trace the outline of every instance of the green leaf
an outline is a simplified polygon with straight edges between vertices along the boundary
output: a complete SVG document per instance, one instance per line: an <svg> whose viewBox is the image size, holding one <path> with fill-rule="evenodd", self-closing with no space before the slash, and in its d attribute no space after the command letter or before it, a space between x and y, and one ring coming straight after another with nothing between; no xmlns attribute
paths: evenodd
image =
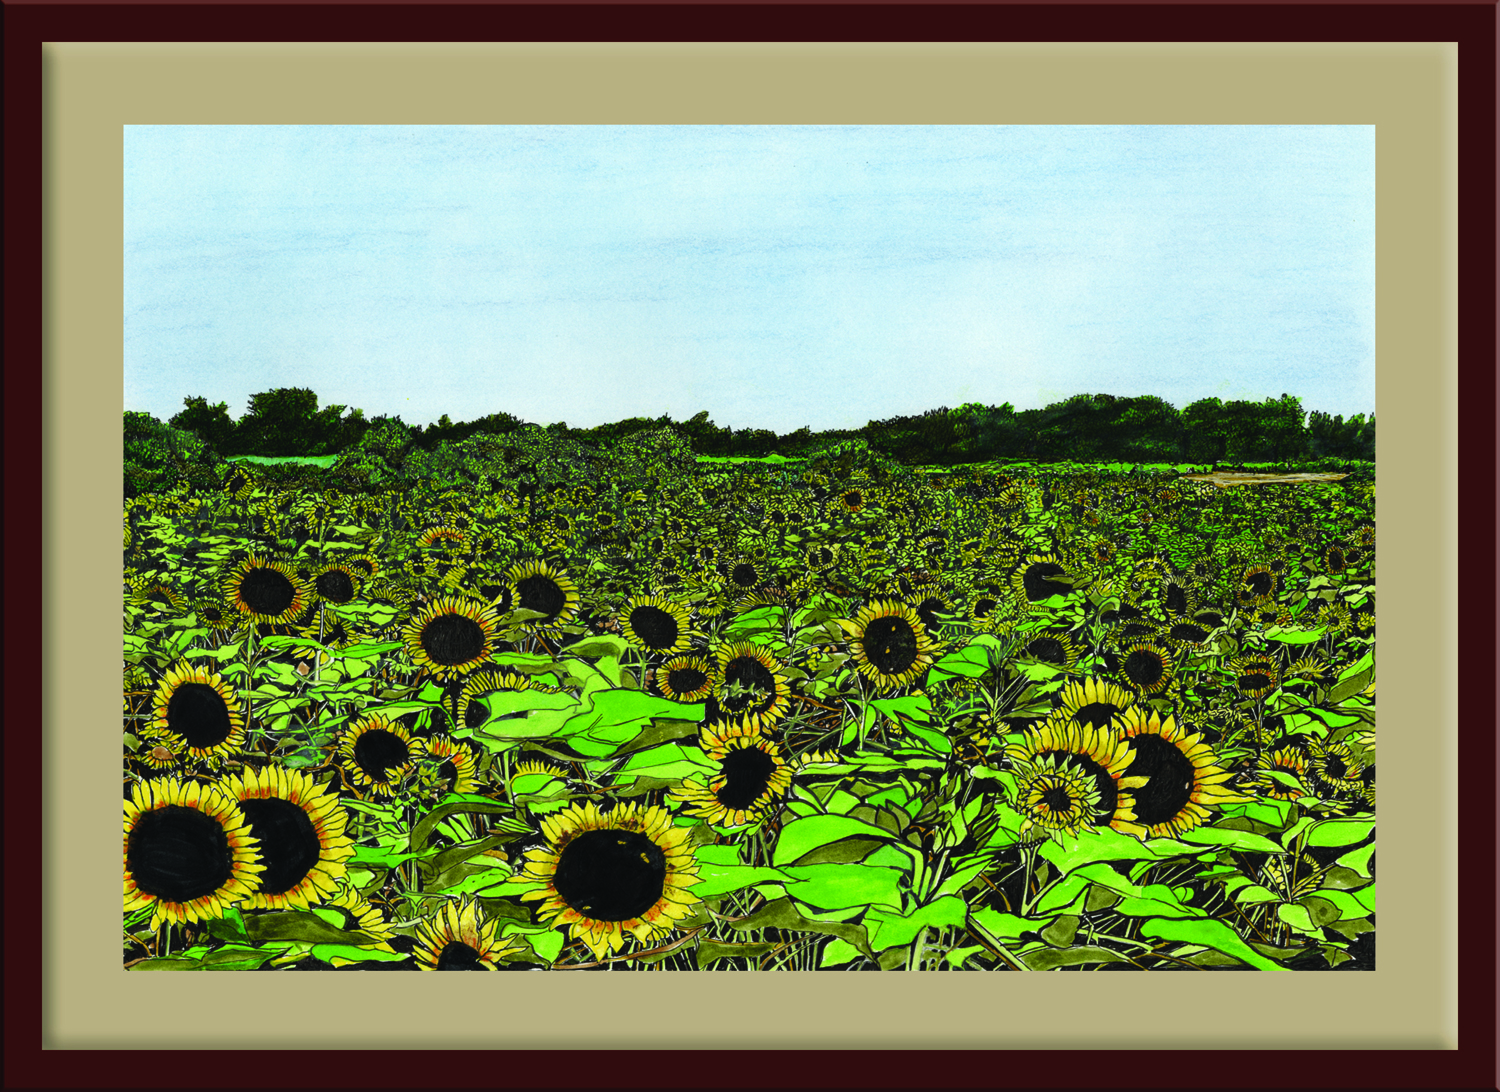
<svg viewBox="0 0 1500 1092"><path fill-rule="evenodd" d="M815 815L794 820L781 830L773 854L773 863L778 866L793 864L811 851L852 836L868 837L883 841L891 841L892 835L882 828L846 816L830 815Z"/></svg>
<svg viewBox="0 0 1500 1092"><path fill-rule="evenodd" d="M1319 627L1311 630L1293 629L1282 629L1273 625L1265 631L1265 635L1268 639L1291 645L1301 645L1313 643L1322 639L1326 632L1326 627Z"/></svg>
<svg viewBox="0 0 1500 1092"><path fill-rule="evenodd" d="M807 865L837 863L849 863L861 861L868 857L885 843L869 838L853 837L839 840L814 850L798 858L796 865Z"/></svg>
<svg viewBox="0 0 1500 1092"><path fill-rule="evenodd" d="M1088 864L1104 861L1158 860L1203 852L1202 848L1163 838L1154 838L1143 841L1107 827L1086 829L1067 846L1056 840L1049 840L1040 848L1039 854L1064 873Z"/></svg>
<svg viewBox="0 0 1500 1092"><path fill-rule="evenodd" d="M309 952L313 957L336 966L352 963L365 962L396 962L410 958L410 954L384 950L377 948L335 944L315 944Z"/></svg>
<svg viewBox="0 0 1500 1092"><path fill-rule="evenodd" d="M216 938L231 942L248 942L250 938L242 912L237 907L230 907L222 918L208 921L206 925L208 932Z"/></svg>
<svg viewBox="0 0 1500 1092"><path fill-rule="evenodd" d="M376 643L351 645L334 653L335 657L348 660L367 660L404 647L403 642L393 641Z"/></svg>
<svg viewBox="0 0 1500 1092"><path fill-rule="evenodd" d="M435 846L433 849L414 852L403 852L387 846L376 846L356 845L349 864L364 865L386 868L393 868L408 860L435 855L439 851Z"/></svg>
<svg viewBox="0 0 1500 1092"><path fill-rule="evenodd" d="M1256 952L1231 927L1216 919L1151 919L1141 923L1140 936L1184 943L1200 944L1233 957L1250 966L1263 971L1284 971L1288 969Z"/></svg>
<svg viewBox="0 0 1500 1092"><path fill-rule="evenodd" d="M1130 962L1125 957L1109 949L1095 946L1083 946L1075 948L1059 949L1048 948L1022 954L1019 958L1031 969L1037 971L1050 970L1058 967L1090 963Z"/></svg>
<svg viewBox="0 0 1500 1092"><path fill-rule="evenodd" d="M450 799L431 810L412 827L409 847L414 853L423 850L434 829L444 819L459 813L505 815L514 811L514 807L510 804L481 797L466 797L458 799ZM518 820L507 825L507 829L518 836L529 831L529 825Z"/></svg>
<svg viewBox="0 0 1500 1092"><path fill-rule="evenodd" d="M696 897L704 899L720 897L761 883L781 881L789 877L779 869L741 864L739 847L732 845L705 845L696 850L699 863L699 883L693 886L692 892Z"/></svg>
<svg viewBox="0 0 1500 1092"><path fill-rule="evenodd" d="M765 905L743 920L728 923L729 927L740 932L767 928L816 933L837 937L850 944L872 961L876 958L869 942L867 928L862 924L822 921L806 918L797 911L790 898L780 898Z"/></svg>
<svg viewBox="0 0 1500 1092"><path fill-rule="evenodd" d="M1072 914L1065 914L1058 917L1040 932L1044 942L1053 947L1060 948L1068 948L1073 944L1081 918Z"/></svg>
<svg viewBox="0 0 1500 1092"><path fill-rule="evenodd" d="M968 908L962 899L954 895L946 895L918 908L907 916L876 907L870 910L864 919L875 924L871 936L871 946L877 951L910 944L923 928L961 925L967 920Z"/></svg>
<svg viewBox="0 0 1500 1092"><path fill-rule="evenodd" d="M1181 841L1200 845L1223 846L1244 851L1281 854L1285 852L1283 847L1265 837L1246 831L1209 827L1199 827L1178 836Z"/></svg>
<svg viewBox="0 0 1500 1092"><path fill-rule="evenodd" d="M832 863L788 866L783 870L789 879L785 886L786 892L800 902L822 910L835 910L867 905L882 905L899 908L902 904L901 887L903 872L898 869L857 863Z"/></svg>
<svg viewBox="0 0 1500 1092"><path fill-rule="evenodd" d="M699 941L696 952L697 963L700 968L706 968L713 963L723 959L740 958L755 960L777 948L776 944L763 942L743 943L724 942L712 940Z"/></svg>
<svg viewBox="0 0 1500 1092"><path fill-rule="evenodd" d="M1348 869L1367 879L1373 876L1370 860L1375 851L1376 845L1372 843L1351 851L1338 858L1336 863L1340 866Z"/></svg>
<svg viewBox="0 0 1500 1092"><path fill-rule="evenodd" d="M1342 675L1329 690L1328 701L1335 704L1342 702L1366 689L1374 679L1375 671L1372 657L1367 655L1364 659L1370 660L1368 665L1361 667L1364 660Z"/></svg>
<svg viewBox="0 0 1500 1092"><path fill-rule="evenodd" d="M314 913L305 911L286 911L274 913L250 915L246 920L246 931L256 943L268 941L288 940L306 943L323 943L348 944L360 947L379 942L377 938L361 931L349 931L335 927Z"/></svg>
<svg viewBox="0 0 1500 1092"><path fill-rule="evenodd" d="M1329 819L1317 823L1308 830L1306 845L1320 847L1331 847L1351 845L1363 841L1375 828L1375 820L1351 819Z"/></svg>
<svg viewBox="0 0 1500 1092"><path fill-rule="evenodd" d="M669 732L687 735L685 713L695 709L701 714L704 707L691 707L637 690L618 688L595 691L589 708L570 717L558 734L567 739L575 750L590 757L602 757L660 742L667 731L658 730L651 736L645 736L656 718L678 722Z"/></svg>

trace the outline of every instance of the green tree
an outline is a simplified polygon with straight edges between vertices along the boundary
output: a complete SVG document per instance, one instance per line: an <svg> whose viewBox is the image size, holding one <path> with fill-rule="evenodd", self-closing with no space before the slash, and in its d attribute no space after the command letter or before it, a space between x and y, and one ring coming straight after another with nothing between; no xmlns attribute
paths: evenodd
<svg viewBox="0 0 1500 1092"><path fill-rule="evenodd" d="M223 452L231 445L236 427L228 412L227 403L221 402L210 406L205 397L194 396L183 399L185 408L170 419L168 423L175 429L194 433L211 448L218 452Z"/></svg>

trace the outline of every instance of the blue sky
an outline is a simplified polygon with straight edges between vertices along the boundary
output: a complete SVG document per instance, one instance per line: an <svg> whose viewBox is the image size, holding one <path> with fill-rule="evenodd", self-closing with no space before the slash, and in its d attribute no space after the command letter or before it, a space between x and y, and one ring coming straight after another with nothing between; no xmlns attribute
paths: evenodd
<svg viewBox="0 0 1500 1092"><path fill-rule="evenodd" d="M1375 139L1373 126L916 127L710 126L126 126L124 144L124 406L168 418L193 394L244 412L250 394L282 386L312 387L322 399L418 423L506 411L529 421L588 426L632 416L688 417L703 409L729 427L830 428L970 401L1033 408L1078 393L1155 394L1180 407L1200 398L1300 397L1305 408L1345 414L1375 412Z"/></svg>

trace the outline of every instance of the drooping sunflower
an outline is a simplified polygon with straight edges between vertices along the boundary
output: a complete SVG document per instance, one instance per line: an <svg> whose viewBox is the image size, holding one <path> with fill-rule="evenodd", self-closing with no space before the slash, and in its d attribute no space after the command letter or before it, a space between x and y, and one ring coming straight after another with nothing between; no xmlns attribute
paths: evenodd
<svg viewBox="0 0 1500 1092"><path fill-rule="evenodd" d="M280 561L252 555L230 569L221 582L224 599L241 613L256 622L279 624L290 623L303 613L312 595L311 588L290 566Z"/></svg>
<svg viewBox="0 0 1500 1092"><path fill-rule="evenodd" d="M370 714L349 723L341 733L337 750L338 762L347 782L360 798L388 798L395 795L425 749L422 740L413 740L404 725L377 714Z"/></svg>
<svg viewBox="0 0 1500 1092"><path fill-rule="evenodd" d="M234 904L253 893L264 867L246 815L219 787L169 777L137 783L124 804L124 909L127 914L153 905L152 926L223 918Z"/></svg>
<svg viewBox="0 0 1500 1092"><path fill-rule="evenodd" d="M377 939L377 943L368 946L385 951L393 951L389 941L395 934L379 909L373 905L356 890L346 885L333 897L325 900L321 904L324 909L336 909L343 913L343 921L340 927L346 931L364 932Z"/></svg>
<svg viewBox="0 0 1500 1092"><path fill-rule="evenodd" d="M475 790L476 759L470 748L463 743L444 736L435 736L427 741L426 753L423 757L424 779L430 781L435 791L442 793L469 793Z"/></svg>
<svg viewBox="0 0 1500 1092"><path fill-rule="evenodd" d="M1139 693L1149 695L1160 693L1170 685L1174 676L1173 658L1167 650L1150 641L1139 641L1132 644L1120 657L1119 680Z"/></svg>
<svg viewBox="0 0 1500 1092"><path fill-rule="evenodd" d="M174 769L181 763L186 747L180 738L165 733L145 738L135 758L149 770L155 773Z"/></svg>
<svg viewBox="0 0 1500 1092"><path fill-rule="evenodd" d="M418 536L417 545L422 548L451 548L462 547L467 542L467 536L463 530L446 524L439 524L426 529Z"/></svg>
<svg viewBox="0 0 1500 1092"><path fill-rule="evenodd" d="M461 726L472 729L480 727L489 719L490 711L480 699L487 695L503 691L515 691L529 689L531 685L528 676L488 669L475 673L467 678L460 693L457 720Z"/></svg>
<svg viewBox="0 0 1500 1092"><path fill-rule="evenodd" d="M248 908L281 909L306 909L315 902L333 894L346 871L346 862L353 854L353 842L346 834L348 815L331 784L318 785L306 771L270 766L224 779L222 787L244 813L260 849L264 868L255 891L243 904Z"/></svg>
<svg viewBox="0 0 1500 1092"><path fill-rule="evenodd" d="M755 717L764 723L779 719L785 712L790 702L789 684L778 659L768 651L748 641L722 644L718 649L714 691L721 709L728 719L746 721Z"/></svg>
<svg viewBox="0 0 1500 1092"><path fill-rule="evenodd" d="M500 626L500 620L491 606L478 600L460 596L442 596L417 612L403 629L402 636L413 661L434 678L445 682L460 678L491 660L494 641Z"/></svg>
<svg viewBox="0 0 1500 1092"><path fill-rule="evenodd" d="M514 592L514 608L538 612L543 617L524 623L527 629L537 629L563 624L571 620L577 611L579 603L578 587L563 570L554 567L543 561L529 561L516 564L507 572L507 579Z"/></svg>
<svg viewBox="0 0 1500 1092"><path fill-rule="evenodd" d="M1068 672L1076 665L1078 658L1078 651L1065 632L1044 632L1031 637L1022 647L1020 654Z"/></svg>
<svg viewBox="0 0 1500 1092"><path fill-rule="evenodd" d="M1145 706L1136 706L1123 715L1120 731L1131 747L1132 759L1122 783L1133 787L1136 822L1153 837L1173 837L1208 822L1212 810L1226 804L1251 799L1227 785L1233 775L1218 764L1217 756L1202 735Z"/></svg>
<svg viewBox="0 0 1500 1092"><path fill-rule="evenodd" d="M1126 833L1139 834L1129 785L1123 780L1131 762L1130 747L1112 726L1098 728L1081 722L1059 709L1040 726L1026 729L1020 741L1005 746L1004 755L1015 766L1035 766L1044 760L1056 759L1046 767L1050 770L1065 767L1079 772L1093 781L1092 808L1085 821L1091 825L1108 826Z"/></svg>
<svg viewBox="0 0 1500 1092"><path fill-rule="evenodd" d="M934 645L923 622L913 609L893 600L876 600L864 607L850 620L840 620L838 624L849 637L856 670L882 689L896 689L911 683L925 672L934 661Z"/></svg>
<svg viewBox="0 0 1500 1092"><path fill-rule="evenodd" d="M1013 596L1018 606L1023 608L1056 595L1067 595L1073 591L1074 583L1062 561L1052 553L1030 554L1011 574L1010 580Z"/></svg>
<svg viewBox="0 0 1500 1092"><path fill-rule="evenodd" d="M1288 775L1296 779L1306 787L1308 770L1307 756L1297 747L1285 746L1261 755L1257 763L1252 783L1260 794L1270 799L1293 800L1303 794L1301 790L1285 784L1270 774L1277 773Z"/></svg>
<svg viewBox="0 0 1500 1092"><path fill-rule="evenodd" d="M1324 797L1346 794L1362 795L1365 784L1364 780L1365 766L1355 757L1347 742L1328 744L1318 740L1309 740L1308 748L1309 752L1308 769L1312 776L1313 784Z"/></svg>
<svg viewBox="0 0 1500 1092"><path fill-rule="evenodd" d="M1060 711L1070 719L1097 729L1108 729L1113 720L1134 704L1134 694L1104 679L1089 677L1069 684L1060 693Z"/></svg>
<svg viewBox="0 0 1500 1092"><path fill-rule="evenodd" d="M737 827L758 822L768 814L792 784L793 768L784 761L776 745L758 735L732 731L722 732L707 727L701 734L700 743L706 757L719 768L706 783L688 778L668 794L673 798L682 801L690 813L718 826Z"/></svg>
<svg viewBox="0 0 1500 1092"><path fill-rule="evenodd" d="M146 735L171 741L166 744L175 752L183 750L193 759L218 759L238 752L244 743L244 717L233 689L220 676L182 660L172 667L161 680L153 696L154 718Z"/></svg>
<svg viewBox="0 0 1500 1092"><path fill-rule="evenodd" d="M658 667L651 675L657 689L663 696L671 700L684 703L704 702L713 690L714 682L711 666L702 657L694 655L677 656Z"/></svg>
<svg viewBox="0 0 1500 1092"><path fill-rule="evenodd" d="M648 595L633 597L622 613L621 629L627 641L641 651L656 655L670 655L684 651L689 647L691 635L689 613L687 608L662 596Z"/></svg>
<svg viewBox="0 0 1500 1092"><path fill-rule="evenodd" d="M1243 697L1258 698L1269 693L1281 684L1281 674L1276 658L1256 653L1236 658L1229 665L1234 675L1234 686Z"/></svg>
<svg viewBox="0 0 1500 1092"><path fill-rule="evenodd" d="M222 641L236 633L244 621L244 616L238 612L227 607L215 598L201 598L191 602L191 608L199 623L209 629L211 635L216 639Z"/></svg>
<svg viewBox="0 0 1500 1092"><path fill-rule="evenodd" d="M497 938L498 919L489 919L474 898L467 896L456 902L450 901L433 917L424 921L418 926L414 953L417 967L423 971L476 970L496 970L496 961L506 953L519 950L521 944L514 938Z"/></svg>
<svg viewBox="0 0 1500 1092"><path fill-rule="evenodd" d="M644 944L664 935L690 914L698 899L688 890L699 882L697 863L685 829L675 827L670 813L664 808L622 803L603 813L592 800L541 820L546 846L528 851L521 881L543 886L520 894L521 900L540 900L539 917L557 928L568 927L571 937L586 944L596 960L621 950L627 932Z"/></svg>

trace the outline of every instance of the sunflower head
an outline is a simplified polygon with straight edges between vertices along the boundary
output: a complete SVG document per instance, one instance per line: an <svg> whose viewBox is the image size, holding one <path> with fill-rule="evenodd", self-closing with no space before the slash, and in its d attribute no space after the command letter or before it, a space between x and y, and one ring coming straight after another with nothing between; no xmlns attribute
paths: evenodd
<svg viewBox="0 0 1500 1092"><path fill-rule="evenodd" d="M1049 665L1065 673L1071 671L1078 659L1078 650L1065 632L1042 632L1027 639L1020 651L1021 655L1040 663Z"/></svg>
<svg viewBox="0 0 1500 1092"><path fill-rule="evenodd" d="M1087 818L1089 825L1108 826L1130 833L1138 833L1131 797L1123 780L1131 759L1129 746L1119 735L1114 724L1099 728L1079 721L1060 709L1039 726L1027 729L1019 741L1005 746L1004 755L1014 767L1036 767L1045 761L1050 769L1066 767L1091 779L1094 787L1092 809Z"/></svg>
<svg viewBox="0 0 1500 1092"><path fill-rule="evenodd" d="M705 701L714 688L713 668L704 658L694 655L685 655L672 658L655 670L652 675L655 686L664 697L683 703L695 703Z"/></svg>
<svg viewBox="0 0 1500 1092"><path fill-rule="evenodd" d="M319 568L312 576L312 589L315 596L321 601L338 605L348 603L355 598L365 577L361 570L351 565L340 563L334 563Z"/></svg>
<svg viewBox="0 0 1500 1092"><path fill-rule="evenodd" d="M447 902L438 913L418 925L414 951L418 968L425 971L442 970L496 970L496 963L502 956L520 950L520 943L514 938L497 938L498 920L488 918L472 895L459 900Z"/></svg>
<svg viewBox="0 0 1500 1092"><path fill-rule="evenodd" d="M526 628L535 630L568 623L576 613L579 605L578 587L565 572L542 561L527 561L513 566L506 575L513 592L514 609L533 611L541 616L524 623Z"/></svg>
<svg viewBox="0 0 1500 1092"><path fill-rule="evenodd" d="M876 600L859 611L852 620L840 620L839 625L848 636L857 671L882 689L895 689L911 684L934 663L934 645L923 622L915 610L893 600Z"/></svg>
<svg viewBox="0 0 1500 1092"><path fill-rule="evenodd" d="M1262 754L1257 762L1252 782L1254 789L1267 798L1283 800L1294 800L1304 794L1303 790L1285 783L1277 774L1290 777L1305 787L1307 783L1308 764L1307 757L1300 748L1292 746L1285 746Z"/></svg>
<svg viewBox="0 0 1500 1092"><path fill-rule="evenodd" d="M222 580L223 598L238 611L253 621L274 624L289 624L304 612L313 595L310 585L290 566L280 561L253 555L231 567Z"/></svg>
<svg viewBox="0 0 1500 1092"><path fill-rule="evenodd" d="M186 923L223 918L234 904L252 893L264 868L258 846L243 810L218 787L169 777L136 784L124 806L124 908L127 913L153 906L153 927L166 923Z"/></svg>
<svg viewBox="0 0 1500 1092"><path fill-rule="evenodd" d="M1170 652L1153 641L1135 641L1120 655L1119 680L1139 694L1152 695L1162 692L1170 685L1174 676L1173 658Z"/></svg>
<svg viewBox="0 0 1500 1092"><path fill-rule="evenodd" d="M146 735L178 754L184 754L196 760L207 759L215 761L238 752L244 743L244 720L235 692L220 676L182 660L173 666L161 680L153 696L153 721Z"/></svg>
<svg viewBox="0 0 1500 1092"><path fill-rule="evenodd" d="M1173 837L1208 822L1212 811L1228 803L1248 801L1252 798L1229 787L1232 775L1218 764L1217 756L1201 735L1143 705L1125 712L1120 731L1130 745L1132 758L1121 785L1132 789L1137 822L1153 837Z"/></svg>
<svg viewBox="0 0 1500 1092"><path fill-rule="evenodd" d="M649 595L633 597L622 613L620 621L621 630L627 641L639 650L652 655L671 655L686 651L690 643L691 633L688 608L661 596Z"/></svg>
<svg viewBox="0 0 1500 1092"><path fill-rule="evenodd" d="M705 729L700 740L706 758L718 768L705 785L699 780L686 780L669 794L686 805L690 813L718 826L738 827L756 823L770 813L791 785L793 770L783 759L776 746L756 733L726 732Z"/></svg>
<svg viewBox="0 0 1500 1092"><path fill-rule="evenodd" d="M1134 704L1134 694L1104 679L1090 677L1069 684L1060 692L1061 710L1068 718L1088 726L1103 730L1109 728L1113 720Z"/></svg>
<svg viewBox="0 0 1500 1092"><path fill-rule="evenodd" d="M674 827L670 813L663 808L621 804L604 813L590 800L542 820L545 847L527 851L525 869L517 881L532 888L519 897L539 901L538 916L557 927L567 927L573 939L583 941L597 960L620 951L627 933L644 944L665 934L690 914L698 900L689 889L698 883L698 866L685 829Z"/></svg>
<svg viewBox="0 0 1500 1092"><path fill-rule="evenodd" d="M1275 657L1261 654L1251 654L1237 658L1231 662L1230 667L1234 675L1234 686L1241 696L1252 698L1262 697L1277 688L1282 680L1279 666Z"/></svg>
<svg viewBox="0 0 1500 1092"><path fill-rule="evenodd" d="M449 793L469 793L475 791L477 762L474 754L466 744L444 736L435 736L426 741L426 749L419 766L419 780L425 795L436 797Z"/></svg>
<svg viewBox="0 0 1500 1092"><path fill-rule="evenodd" d="M491 660L495 641L499 628L499 618L491 606L478 600L460 596L442 596L419 610L403 628L402 636L413 661L435 679L445 682L460 678Z"/></svg>
<svg viewBox="0 0 1500 1092"><path fill-rule="evenodd" d="M377 714L369 714L351 722L341 733L337 750L338 763L349 786L358 796L379 799L395 796L425 750L422 741L412 739L404 725Z"/></svg>
<svg viewBox="0 0 1500 1092"><path fill-rule="evenodd" d="M1100 793L1096 779L1060 755L1054 753L1015 763L1013 769L1017 785L1017 810L1024 816L1021 836L1064 837L1075 835L1091 824L1100 807Z"/></svg>
<svg viewBox="0 0 1500 1092"><path fill-rule="evenodd" d="M1057 595L1066 596L1074 590L1074 578L1070 575L1061 559L1051 553L1030 554L1012 573L1010 581L1012 593L1018 606L1024 608Z"/></svg>
<svg viewBox="0 0 1500 1092"><path fill-rule="evenodd" d="M336 891L354 847L346 832L348 816L331 785L319 785L304 771L271 766L225 779L222 789L239 804L260 847L264 868L254 894L244 902L248 908L303 909Z"/></svg>
<svg viewBox="0 0 1500 1092"><path fill-rule="evenodd" d="M785 712L790 702L788 681L778 659L768 651L752 643L737 642L722 645L718 651L714 691L721 713L726 720L744 722L753 717L768 722L780 718Z"/></svg>

